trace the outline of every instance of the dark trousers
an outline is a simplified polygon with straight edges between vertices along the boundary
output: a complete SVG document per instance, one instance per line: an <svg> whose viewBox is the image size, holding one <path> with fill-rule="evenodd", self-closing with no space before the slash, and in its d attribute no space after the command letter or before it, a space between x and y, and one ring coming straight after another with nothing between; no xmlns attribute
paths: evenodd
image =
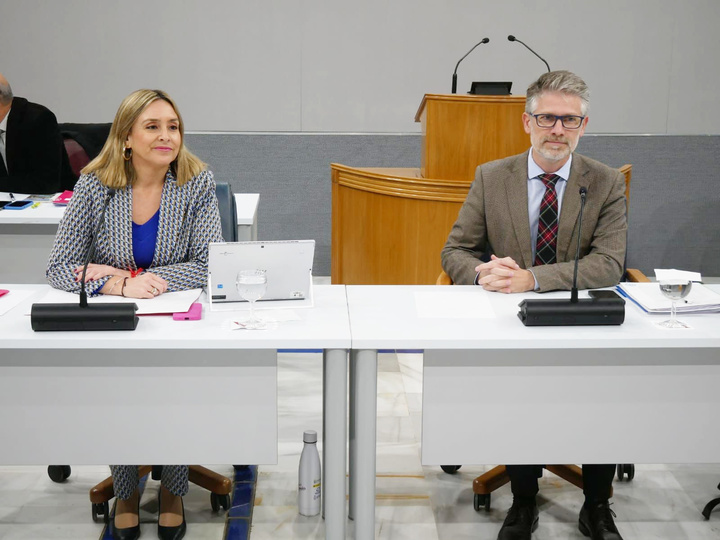
<svg viewBox="0 0 720 540"><path fill-rule="evenodd" d="M582 464L583 478L583 491L587 501L604 501L610 499L611 488L616 466L612 464L594 465ZM538 480L542 475L542 465L507 465L506 468L511 481L511 489L514 497L535 497L539 490L538 485Z"/></svg>

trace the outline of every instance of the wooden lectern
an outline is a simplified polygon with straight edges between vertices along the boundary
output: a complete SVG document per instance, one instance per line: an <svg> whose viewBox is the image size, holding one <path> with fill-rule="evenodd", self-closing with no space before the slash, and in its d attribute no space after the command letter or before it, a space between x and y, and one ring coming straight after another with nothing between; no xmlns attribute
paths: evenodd
<svg viewBox="0 0 720 540"><path fill-rule="evenodd" d="M423 98L415 119L422 124L422 168L354 168L331 163L332 191L332 205L331 280L335 284L434 284L441 270L440 253L470 187L476 167L480 164L523 152L530 147L530 141L522 126L521 117L525 104L525 96L427 95Z"/></svg>

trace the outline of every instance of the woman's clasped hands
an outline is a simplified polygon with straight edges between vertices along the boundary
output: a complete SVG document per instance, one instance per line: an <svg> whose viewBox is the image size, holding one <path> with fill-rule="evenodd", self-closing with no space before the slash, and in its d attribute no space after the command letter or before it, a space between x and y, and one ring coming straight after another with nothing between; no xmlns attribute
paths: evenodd
<svg viewBox="0 0 720 540"><path fill-rule="evenodd" d="M168 285L167 281L161 277L150 272L146 272L139 274L126 270L120 270L108 265L90 263L86 271L85 282L94 281L109 276L110 277L100 291L104 294L122 296L133 298L153 298L167 291ZM75 267L76 281L81 279L84 266Z"/></svg>

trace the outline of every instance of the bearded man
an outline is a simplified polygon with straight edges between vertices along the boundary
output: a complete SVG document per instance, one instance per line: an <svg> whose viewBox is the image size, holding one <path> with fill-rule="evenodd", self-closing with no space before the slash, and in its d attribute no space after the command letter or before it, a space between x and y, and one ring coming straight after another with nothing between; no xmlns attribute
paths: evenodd
<svg viewBox="0 0 720 540"><path fill-rule="evenodd" d="M619 171L573 152L588 123L589 89L581 78L567 70L545 73L528 88L523 123L525 131L530 135L532 148L523 154L484 164L477 168L475 179L442 252L442 267L456 284L476 284L488 291L507 293L534 291L568 290L572 289L575 248L580 233L580 258L578 268L578 288L594 288L614 285L620 280L624 268L627 226L624 176ZM582 466L585 501L579 516L579 531L595 540L622 540L613 520L609 502L615 465L586 465ZM513 504L499 533L498 540L529 540L538 523L538 510L535 499L542 470L541 465L507 465L513 496ZM582 231L578 230L582 187L587 191Z"/></svg>

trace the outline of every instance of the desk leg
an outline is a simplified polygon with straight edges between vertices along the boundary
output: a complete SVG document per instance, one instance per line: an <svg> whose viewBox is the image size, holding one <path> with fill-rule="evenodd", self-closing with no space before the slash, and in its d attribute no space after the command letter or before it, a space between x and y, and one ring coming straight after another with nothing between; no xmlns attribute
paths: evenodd
<svg viewBox="0 0 720 540"><path fill-rule="evenodd" d="M346 463L347 423L347 350L324 350L323 357L323 505L323 516L325 517L326 539L345 539Z"/></svg>
<svg viewBox="0 0 720 540"><path fill-rule="evenodd" d="M377 406L377 350L352 350L350 360L350 381L351 403L350 432L350 517L355 520L355 540L367 540L374 539L375 520L376 468L376 428Z"/></svg>
<svg viewBox="0 0 720 540"><path fill-rule="evenodd" d="M355 424L356 414L356 392L355 383L356 379L357 351L350 349L349 379L349 442L348 446L349 462L348 489L348 518L354 520L356 513L356 504L357 500L356 496L356 460L357 452Z"/></svg>

